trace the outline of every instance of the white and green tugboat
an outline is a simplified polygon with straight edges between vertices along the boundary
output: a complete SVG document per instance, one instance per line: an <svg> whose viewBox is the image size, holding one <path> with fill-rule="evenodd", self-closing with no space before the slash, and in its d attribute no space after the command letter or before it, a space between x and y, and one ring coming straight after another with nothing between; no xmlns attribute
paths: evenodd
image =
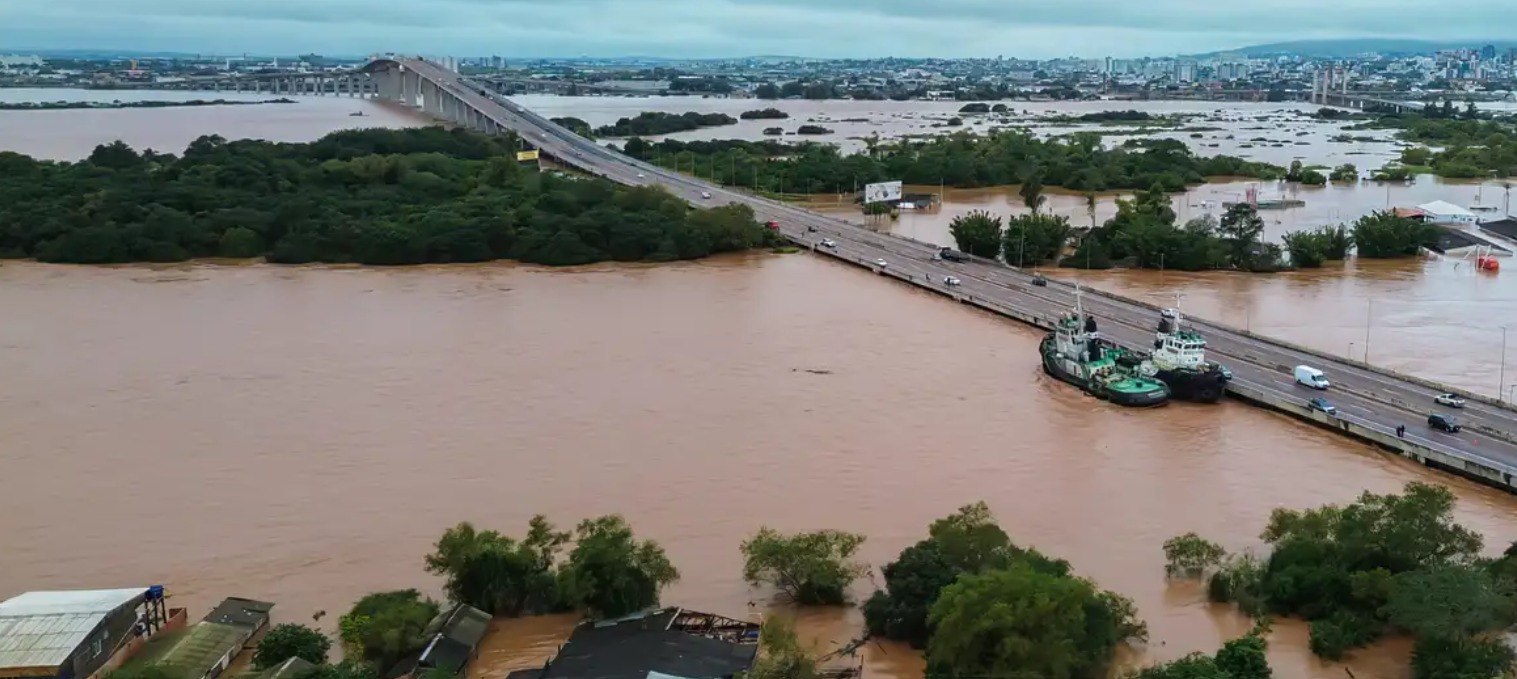
<svg viewBox="0 0 1517 679"><path fill-rule="evenodd" d="M1170 396L1169 388L1161 381L1140 373L1143 357L1103 339L1098 330L1096 320L1084 313L1080 300L1082 292L1076 289L1076 309L1062 317L1040 345L1044 370L1049 375L1080 388L1088 393L1120 405L1134 407L1150 407L1166 404Z"/></svg>
<svg viewBox="0 0 1517 679"><path fill-rule="evenodd" d="M1227 368L1206 358L1206 339L1195 331L1182 327L1183 317L1177 308L1162 310L1154 344L1154 349L1142 367L1143 374L1157 378L1169 387L1174 398L1179 400L1215 404L1223 395L1233 374Z"/></svg>

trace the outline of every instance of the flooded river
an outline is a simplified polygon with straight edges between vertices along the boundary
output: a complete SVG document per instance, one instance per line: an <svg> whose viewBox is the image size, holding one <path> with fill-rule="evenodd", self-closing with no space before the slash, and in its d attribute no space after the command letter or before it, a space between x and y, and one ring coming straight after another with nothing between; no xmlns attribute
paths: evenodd
<svg viewBox="0 0 1517 679"><path fill-rule="evenodd" d="M862 556L878 568L959 505L984 498L1016 540L1071 560L1080 572L1135 599L1154 639L1129 661L1163 660L1214 647L1248 627L1245 619L1206 604L1198 588L1164 582L1160 543L1191 529L1246 549L1272 508L1348 501L1364 490L1390 491L1415 478L1450 484L1461 498L1457 514L1498 548L1517 537L1517 498L1468 484L1240 404L1134 412L1106 407L1040 375L1034 331L817 258L763 255L663 266L611 266L565 271L507 265L382 269L205 264L84 268L0 262L0 569L0 595L28 589L168 584L178 604L202 611L226 595L268 598L281 620L302 621L323 610L327 626L361 594L380 589L440 584L422 571L421 557L444 528L463 519L516 534L534 512L568 525L586 516L621 511L643 535L661 541L684 574L665 602L742 617L767 602L741 582L738 542L763 524L782 529L837 528L869 534ZM1318 346L1493 392L1500 319L1517 317L1512 277L1477 277L1450 260L1368 264L1273 276L1116 272L1088 274L1086 281L1160 302L1180 293L1189 312ZM361 100L327 97L291 105L110 111L0 112L0 147L70 159L113 137L174 152L200 133L299 141L358 124L411 124L415 117ZM537 663L560 642L572 621L559 617L501 622L474 675L496 679L503 668ZM1344 669L1311 658L1303 625L1277 624L1271 653L1278 677L1337 679ZM827 649L859 634L856 611L807 612L803 629ZM1405 646L1392 644L1356 653L1349 665L1358 677L1405 678ZM919 677L921 659L907 649L883 644L868 648L869 677ZM943 213L980 207L1010 212L1002 191L952 193ZM905 216L894 229L940 242L947 216ZM1383 197L1368 189L1322 189L1345 214ZM1054 209L1084 214L1078 198L1055 198Z"/></svg>
<svg viewBox="0 0 1517 679"><path fill-rule="evenodd" d="M1460 494L1459 516L1499 546L1517 536L1517 498L1467 484L1240 404L1133 412L1095 402L1040 374L1034 331L815 257L796 255L739 257L671 266L549 271L510 265L384 269L210 265L90 268L7 262L0 266L0 370L0 479L0 544L6 545L0 591L167 583L180 603L199 611L228 594L273 599L283 620L306 620L316 611L340 612L365 591L439 584L422 571L421 557L444 528L462 519L516 533L538 511L564 524L605 512L624 512L642 535L661 541L684 574L665 601L741 616L764 597L741 583L738 542L762 524L788 530L833 527L869 534L862 556L878 567L924 534L928 522L978 498L987 500L1015 539L1072 560L1080 572L1134 598L1154 633L1145 660L1212 648L1247 622L1204 603L1200 590L1164 583L1160 542L1191 529L1244 549L1273 508L1348 501L1365 489L1387 492L1414 478L1449 483ZM488 655L500 665L533 661L557 642L566 620L511 621ZM1282 677L1340 677L1342 671L1309 659L1303 627L1281 624L1272 652ZM808 615L806 628L828 646L857 635L858 614L840 610ZM913 653L888 645L870 651L871 676L910 677L921 669ZM1353 665L1359 676L1398 677L1404 649L1361 652Z"/></svg>

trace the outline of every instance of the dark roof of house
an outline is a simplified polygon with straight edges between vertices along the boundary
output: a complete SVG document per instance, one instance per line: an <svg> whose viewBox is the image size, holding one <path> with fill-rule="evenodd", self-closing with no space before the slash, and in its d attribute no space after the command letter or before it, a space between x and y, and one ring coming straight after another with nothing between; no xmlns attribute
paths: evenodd
<svg viewBox="0 0 1517 679"><path fill-rule="evenodd" d="M476 648L487 632L491 618L487 613L463 604L456 604L431 620L422 635L428 641L423 648L405 657L384 674L384 679L391 679L412 674L421 668L440 669L456 674L463 669L474 655Z"/></svg>
<svg viewBox="0 0 1517 679"><path fill-rule="evenodd" d="M1482 222L1478 224L1480 229L1491 232L1504 237L1517 240L1517 218L1507 217L1502 219Z"/></svg>
<svg viewBox="0 0 1517 679"><path fill-rule="evenodd" d="M1470 247L1490 247L1494 250L1501 251L1509 250L1487 239L1473 233L1452 227L1438 226L1439 234L1436 243L1428 247L1440 253L1446 253L1453 250Z"/></svg>
<svg viewBox="0 0 1517 679"><path fill-rule="evenodd" d="M738 675L751 667L758 649L756 624L671 608L646 612L614 620L582 624L576 628L568 641L544 668L512 672L506 679L645 679L653 672L689 679L718 679Z"/></svg>
<svg viewBox="0 0 1517 679"><path fill-rule="evenodd" d="M268 623L274 603L264 602L243 598L231 597L224 600L201 620L207 622L231 625L257 630Z"/></svg>

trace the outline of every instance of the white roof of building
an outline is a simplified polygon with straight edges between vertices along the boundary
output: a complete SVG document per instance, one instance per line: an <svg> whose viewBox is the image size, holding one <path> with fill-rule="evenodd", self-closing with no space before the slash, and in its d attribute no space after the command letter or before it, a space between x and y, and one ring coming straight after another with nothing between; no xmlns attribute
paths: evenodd
<svg viewBox="0 0 1517 679"><path fill-rule="evenodd" d="M28 592L0 603L0 669L61 666L106 615L118 608L139 601L147 591L146 587L121 589L41 592Z"/></svg>
<svg viewBox="0 0 1517 679"><path fill-rule="evenodd" d="M1439 200L1417 206L1420 209L1434 215L1446 215L1473 216L1474 213L1464 208L1445 201Z"/></svg>

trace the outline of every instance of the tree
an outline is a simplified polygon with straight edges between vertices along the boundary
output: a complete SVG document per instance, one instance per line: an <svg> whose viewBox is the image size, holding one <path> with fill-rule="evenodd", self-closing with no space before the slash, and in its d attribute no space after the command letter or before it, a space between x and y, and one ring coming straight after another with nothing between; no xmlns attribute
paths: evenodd
<svg viewBox="0 0 1517 679"><path fill-rule="evenodd" d="M1029 264L1034 265L1060 257L1068 241L1070 228L1066 217L1043 213L1010 217L1003 238L1003 257L1006 262L1022 266Z"/></svg>
<svg viewBox="0 0 1517 679"><path fill-rule="evenodd" d="M760 647L756 661L742 679L814 679L817 675L817 662L801 645L791 619L782 615L771 615L764 616L759 635Z"/></svg>
<svg viewBox="0 0 1517 679"><path fill-rule="evenodd" d="M1229 260L1236 268L1247 268L1265 227L1264 221L1258 215L1253 205L1246 203L1236 203L1230 207L1221 219L1217 231L1227 247Z"/></svg>
<svg viewBox="0 0 1517 679"><path fill-rule="evenodd" d="M1086 210L1091 222L1091 229L1094 230L1096 226L1097 197L1095 193L1087 191L1084 195Z"/></svg>
<svg viewBox="0 0 1517 679"><path fill-rule="evenodd" d="M1166 562L1166 573L1172 577L1200 577L1208 568L1212 568L1220 564L1227 554L1222 547L1199 536L1193 531L1166 541L1163 546Z"/></svg>
<svg viewBox="0 0 1517 679"><path fill-rule="evenodd" d="M566 563L559 569L558 582L560 595L565 603L600 617L616 617L657 605L662 588L678 580L679 574L657 542L636 540L630 525L618 514L583 520L576 528L575 543Z"/></svg>
<svg viewBox="0 0 1517 679"><path fill-rule="evenodd" d="M1212 657L1199 653L1193 653L1171 662L1145 668L1132 675L1129 679L1270 679L1273 675L1266 656L1267 644L1261 631L1257 628L1246 635L1229 641Z"/></svg>
<svg viewBox="0 0 1517 679"><path fill-rule="evenodd" d="M1216 653L1215 660L1217 667L1233 679L1271 679L1272 671L1267 658L1267 643L1261 631L1257 629L1242 637L1230 640Z"/></svg>
<svg viewBox="0 0 1517 679"><path fill-rule="evenodd" d="M322 633L304 625L291 623L282 623L269 630L260 641L256 649L253 659L254 664L260 668L270 668L293 657L298 657L317 665L325 663L331 643Z"/></svg>
<svg viewBox="0 0 1517 679"><path fill-rule="evenodd" d="M884 566L882 571L887 587L885 591L876 591L864 606L866 627L873 634L907 642L917 648L926 648L929 636L928 614L942 590L963 574L1023 564L1038 571L1061 577L1069 574L1069 565L1061 560L1052 559L1034 550L1017 547L997 524L984 501L962 507L951 515L935 521L929 528L929 537L903 550L896 560Z"/></svg>
<svg viewBox="0 0 1517 679"><path fill-rule="evenodd" d="M976 676L1026 676L1060 679L1095 677L1109 665L1111 655L1120 641L1146 638L1146 628L1126 612L1113 614L1110 603L1086 580L1042 573L1024 564L1005 569L964 576L945 588L932 609L929 621L934 627L927 653L929 672Z"/></svg>
<svg viewBox="0 0 1517 679"><path fill-rule="evenodd" d="M1418 636L1454 639L1472 639L1483 633L1505 628L1517 621L1510 589L1496 580L1485 570L1464 564L1445 564L1422 570L1414 570L1396 574L1391 581L1391 592L1385 610L1392 623Z"/></svg>
<svg viewBox="0 0 1517 679"><path fill-rule="evenodd" d="M295 679L379 679L379 673L371 667L363 663L350 660L346 660L336 665L323 664L296 675Z"/></svg>
<svg viewBox="0 0 1517 679"><path fill-rule="evenodd" d="M1472 640L1468 639L1424 638L1417 640L1413 652L1412 666L1414 679L1485 679L1510 676L1517 664L1512 647L1499 638Z"/></svg>
<svg viewBox="0 0 1517 679"><path fill-rule="evenodd" d="M1263 564L1245 556L1227 560L1210 579L1209 594L1214 601L1236 601L1253 616L1268 613L1298 616L1310 621L1310 648L1318 655L1333 660L1397 627L1416 633L1419 638L1471 638L1514 621L1509 584L1496 579L1500 569L1493 564L1474 567L1482 542L1480 535L1452 521L1454 495L1446 488L1413 481L1398 494L1364 493L1352 504L1303 510L1275 509L1261 537L1274 548Z"/></svg>
<svg viewBox="0 0 1517 679"><path fill-rule="evenodd" d="M950 222L949 229L958 249L966 253L980 257L995 258L1002 246L1003 234L1003 223L1001 218L982 211L978 210L956 217Z"/></svg>
<svg viewBox="0 0 1517 679"><path fill-rule="evenodd" d="M1333 169L1329 177L1334 184L1341 183L1356 183L1359 179L1359 172L1355 165L1351 164L1343 164Z"/></svg>
<svg viewBox="0 0 1517 679"><path fill-rule="evenodd" d="M1435 226L1414 219L1398 216L1388 211L1378 211L1355 220L1351 228L1352 238L1359 256L1370 258L1390 258L1416 255L1422 248L1436 240L1437 230Z"/></svg>
<svg viewBox="0 0 1517 679"><path fill-rule="evenodd" d="M349 612L339 619L339 630L345 653L350 658L360 658L379 671L388 669L406 655L421 648L425 642L423 631L440 610L437 603L424 597L415 589L371 593L358 601Z"/></svg>
<svg viewBox="0 0 1517 679"><path fill-rule="evenodd" d="M1024 203L1033 214L1037 214L1046 201L1043 191L1042 175L1038 170L1034 169L1025 172L1019 188L1019 193Z"/></svg>
<svg viewBox="0 0 1517 679"><path fill-rule="evenodd" d="M519 542L493 531L478 531L467 521L447 530L436 544L434 553L425 557L426 571L446 577L445 590L451 599L474 607L493 615L514 616L548 612L558 603L556 584L552 571L557 553L570 535L556 531L544 516L538 515L530 519L528 536Z"/></svg>
<svg viewBox="0 0 1517 679"><path fill-rule="evenodd" d="M865 540L865 536L833 530L821 530L785 535L765 526L755 535L742 543L740 550L745 559L744 578L751 586L766 583L773 585L792 600L803 605L833 605L845 603L848 585L868 570L866 566L852 560L859 547Z"/></svg>

